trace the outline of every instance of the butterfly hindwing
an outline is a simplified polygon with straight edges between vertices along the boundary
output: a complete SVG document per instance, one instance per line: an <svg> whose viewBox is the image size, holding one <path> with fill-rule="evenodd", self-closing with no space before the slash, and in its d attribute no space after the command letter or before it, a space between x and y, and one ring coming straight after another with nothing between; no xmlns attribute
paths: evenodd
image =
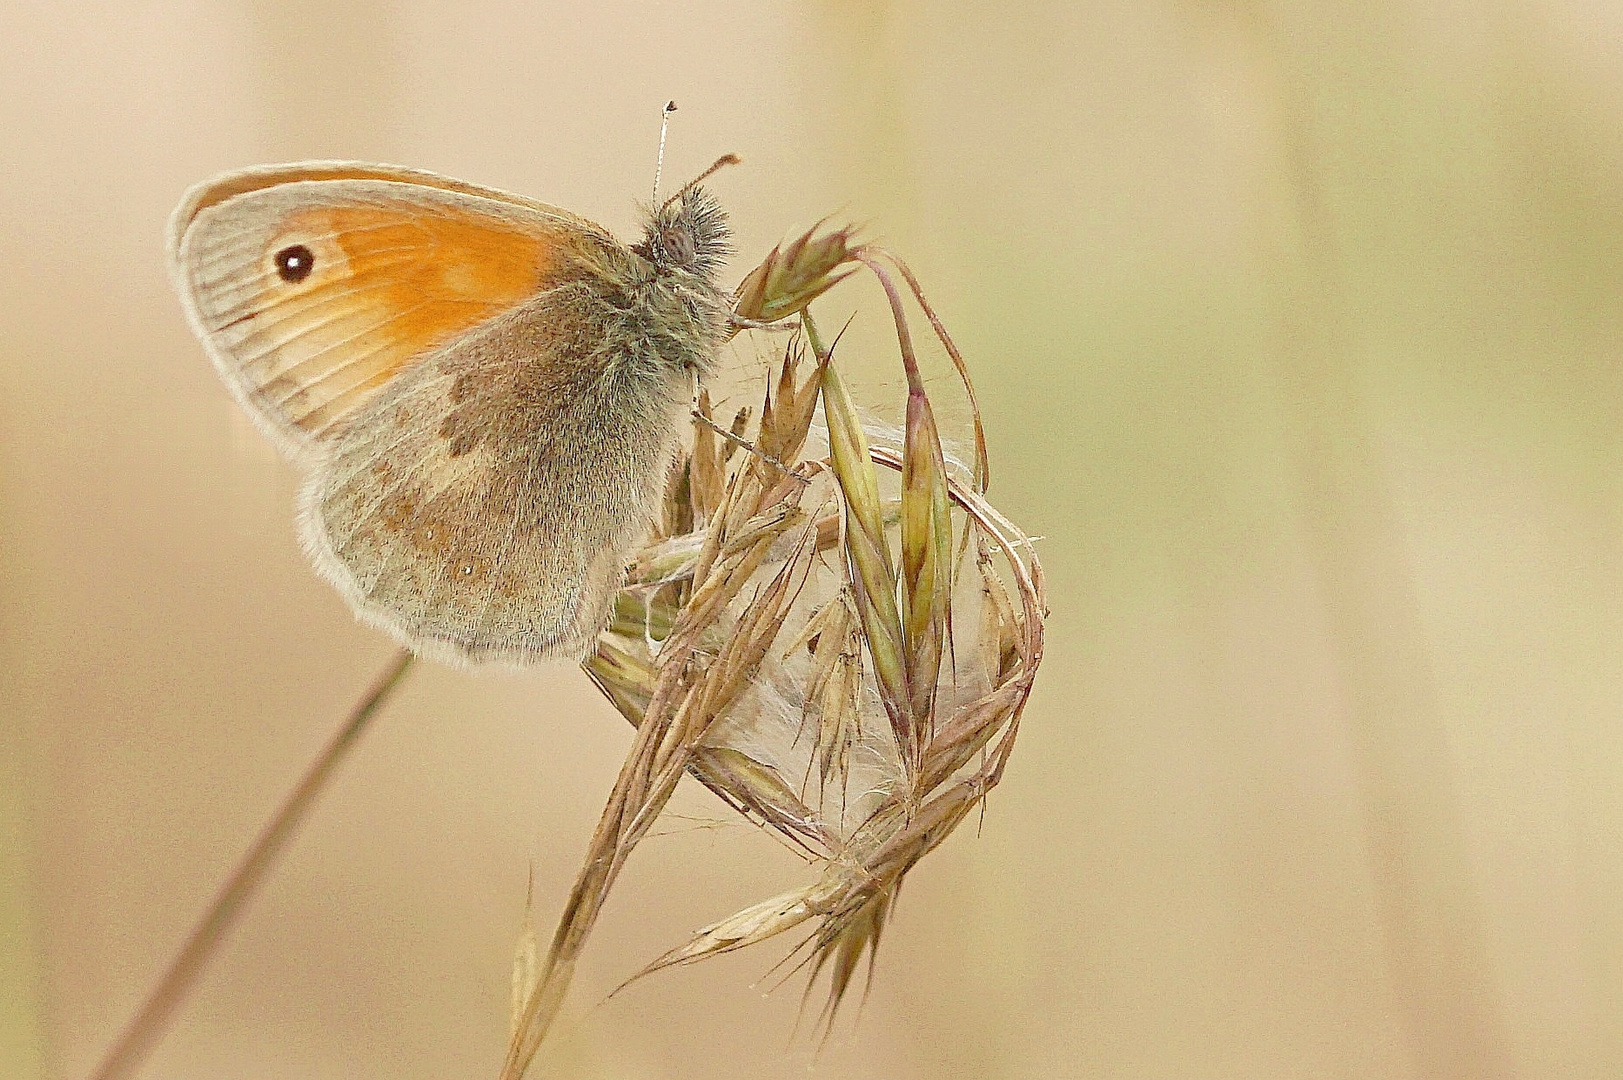
<svg viewBox="0 0 1623 1080"><path fill-rule="evenodd" d="M477 328L415 366L364 408L330 446L325 468L311 477L305 495L304 536L315 562L364 618L442 658L456 660L525 659L543 655L579 656L603 624L630 550L650 525L687 398L687 381L677 373L659 381L628 377L607 342L619 313L613 282L593 278L547 292Z"/></svg>

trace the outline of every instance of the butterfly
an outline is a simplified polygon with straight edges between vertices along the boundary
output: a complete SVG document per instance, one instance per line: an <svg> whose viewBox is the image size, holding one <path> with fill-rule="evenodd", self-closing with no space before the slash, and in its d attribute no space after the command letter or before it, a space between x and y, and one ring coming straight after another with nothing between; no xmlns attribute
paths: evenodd
<svg viewBox="0 0 1623 1080"><path fill-rule="evenodd" d="M347 162L306 162L230 172L192 187L172 216L168 240L172 278L192 327L235 398L306 476L299 502L300 538L319 573L336 587L359 617L428 657L460 663L582 657L604 625L628 555L652 522L696 384L710 371L730 325L727 299L716 279L730 250L726 214L700 183L730 156L651 211L643 239L629 246L590 221L526 198L413 169Z"/></svg>

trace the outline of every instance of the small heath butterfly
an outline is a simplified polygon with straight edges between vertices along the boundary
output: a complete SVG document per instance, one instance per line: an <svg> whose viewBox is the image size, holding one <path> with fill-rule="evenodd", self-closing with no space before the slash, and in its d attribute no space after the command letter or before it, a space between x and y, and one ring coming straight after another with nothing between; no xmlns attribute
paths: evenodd
<svg viewBox="0 0 1623 1080"><path fill-rule="evenodd" d="M460 662L583 656L604 624L630 552L652 522L697 379L704 378L729 330L729 307L716 278L730 245L726 216L701 182L730 156L652 211L643 239L627 246L600 227L552 206L422 171L348 162L306 162L233 172L193 187L172 216L168 241L172 276L192 327L235 397L286 454L308 471L300 502L301 537L313 562L361 618L429 657Z"/></svg>

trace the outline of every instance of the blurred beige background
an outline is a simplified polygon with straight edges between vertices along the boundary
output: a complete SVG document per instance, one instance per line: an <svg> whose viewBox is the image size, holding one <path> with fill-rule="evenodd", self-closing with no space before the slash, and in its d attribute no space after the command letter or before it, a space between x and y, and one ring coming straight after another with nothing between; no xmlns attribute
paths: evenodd
<svg viewBox="0 0 1623 1080"><path fill-rule="evenodd" d="M1590 0L1216 2L550 4L287 0L0 2L0 860L0 1075L76 1079L90 1070L271 808L389 652L304 565L291 524L296 478L235 411L185 326L162 272L164 218L189 183L227 167L312 157L381 158L554 201L630 235L649 183L659 104L679 101L666 175L686 177L728 149L747 160L714 183L735 215L743 269L794 224L848 213L911 259L972 360L985 399L999 505L1042 540L1053 610L1049 653L1010 772L985 814L915 872L885 942L870 996L819 1050L769 949L658 977L603 1001L617 982L698 926L803 879L795 858L692 790L620 884L539 1075L562 1078L904 1078L1617 1077L1623 1062L1623 7ZM149 1065L152 1078L491 1077L504 1047L510 960L532 865L541 924L556 914L629 734L571 669L491 676L425 667L369 735Z"/></svg>

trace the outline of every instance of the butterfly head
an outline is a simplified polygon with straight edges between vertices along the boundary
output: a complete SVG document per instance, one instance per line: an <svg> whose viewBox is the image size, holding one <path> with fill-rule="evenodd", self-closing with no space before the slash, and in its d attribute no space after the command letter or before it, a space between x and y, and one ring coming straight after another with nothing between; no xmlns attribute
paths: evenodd
<svg viewBox="0 0 1623 1080"><path fill-rule="evenodd" d="M701 187L689 186L654 211L648 224L645 239L633 249L650 261L660 273L685 272L712 283L732 249L726 213L714 196Z"/></svg>

